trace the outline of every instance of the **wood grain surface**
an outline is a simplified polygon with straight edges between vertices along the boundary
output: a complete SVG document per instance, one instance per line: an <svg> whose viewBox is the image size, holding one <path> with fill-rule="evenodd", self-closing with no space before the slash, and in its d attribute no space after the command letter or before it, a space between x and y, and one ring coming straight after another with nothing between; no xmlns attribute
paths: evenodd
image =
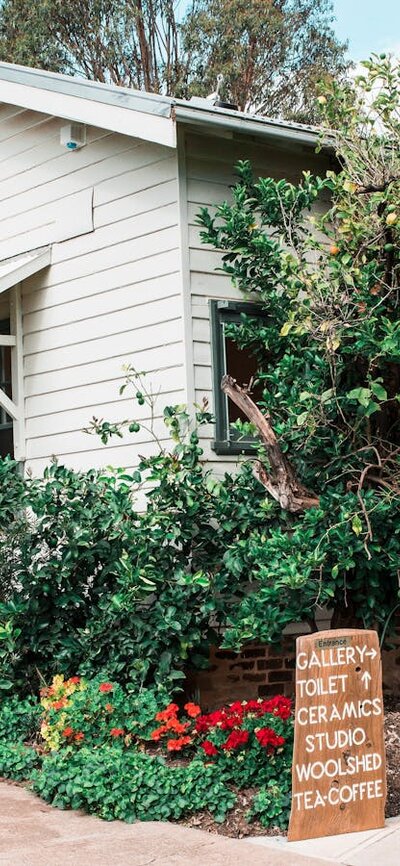
<svg viewBox="0 0 400 866"><path fill-rule="evenodd" d="M381 660L378 637L376 631L343 629L319 632L298 638L296 644L296 701L295 736L292 775L292 807L288 837L292 841L383 827L386 793Z"/></svg>

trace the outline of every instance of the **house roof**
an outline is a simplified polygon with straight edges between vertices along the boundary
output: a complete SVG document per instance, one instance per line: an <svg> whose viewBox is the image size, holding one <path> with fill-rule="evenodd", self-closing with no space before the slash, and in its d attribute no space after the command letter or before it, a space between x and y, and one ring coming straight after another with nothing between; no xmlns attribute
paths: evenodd
<svg viewBox="0 0 400 866"><path fill-rule="evenodd" d="M7 63L0 63L0 102L16 105L73 121L96 126L176 148L176 126L181 123L203 127L211 131L228 130L314 147L318 139L318 130L310 126L253 115L225 108L215 107L206 100L182 100L102 83Z"/></svg>

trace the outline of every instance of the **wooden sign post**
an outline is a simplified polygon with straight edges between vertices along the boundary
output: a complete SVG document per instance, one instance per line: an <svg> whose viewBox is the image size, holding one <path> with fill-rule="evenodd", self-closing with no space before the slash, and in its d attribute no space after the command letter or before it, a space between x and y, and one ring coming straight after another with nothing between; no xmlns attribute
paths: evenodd
<svg viewBox="0 0 400 866"><path fill-rule="evenodd" d="M376 631L342 629L320 632L298 638L296 645L296 696L295 737L292 776L292 806L288 836L291 841L384 827L386 789L381 662L378 638Z"/></svg>

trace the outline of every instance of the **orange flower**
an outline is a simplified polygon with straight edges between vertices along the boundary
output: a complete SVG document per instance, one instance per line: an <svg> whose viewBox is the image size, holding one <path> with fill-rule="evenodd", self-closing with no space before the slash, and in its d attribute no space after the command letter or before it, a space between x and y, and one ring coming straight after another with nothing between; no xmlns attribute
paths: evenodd
<svg viewBox="0 0 400 866"><path fill-rule="evenodd" d="M113 684L108 682L100 684L99 689L100 692L103 693L107 693L112 691L113 689Z"/></svg>
<svg viewBox="0 0 400 866"><path fill-rule="evenodd" d="M167 730L166 726L161 726L153 731L150 735L151 739L155 741L159 741L161 737L166 731Z"/></svg>
<svg viewBox="0 0 400 866"><path fill-rule="evenodd" d="M80 731L76 733L74 738L76 742L77 741L82 741L84 738L84 733Z"/></svg>
<svg viewBox="0 0 400 866"><path fill-rule="evenodd" d="M66 737L70 737L73 733L73 728L71 727L66 727L62 732L62 736Z"/></svg>
<svg viewBox="0 0 400 866"><path fill-rule="evenodd" d="M67 698L64 697L52 703L52 709L59 710L65 707L68 703Z"/></svg>
<svg viewBox="0 0 400 866"><path fill-rule="evenodd" d="M167 742L167 749L170 751L178 751L182 749L186 745L191 743L191 736L184 736L174 740L172 739Z"/></svg>
<svg viewBox="0 0 400 866"><path fill-rule="evenodd" d="M184 733L186 729L190 726L190 722L182 723L176 718L172 718L167 721L165 726L166 730L170 730L176 733Z"/></svg>
<svg viewBox="0 0 400 866"><path fill-rule="evenodd" d="M171 703L166 708L166 709L156 714L155 719L158 721L166 721L171 718L175 716L179 709L178 705Z"/></svg>
<svg viewBox="0 0 400 866"><path fill-rule="evenodd" d="M78 676L74 676L70 678L68 682L71 684L75 685L79 683L80 681L80 677Z"/></svg>
<svg viewBox="0 0 400 866"><path fill-rule="evenodd" d="M190 702L186 704L185 704L184 708L187 714L188 715L192 718L196 718L201 712L201 707L196 704Z"/></svg>
<svg viewBox="0 0 400 866"><path fill-rule="evenodd" d="M124 729L118 728L112 728L110 731L110 735L116 738L116 737L123 736L125 733Z"/></svg>
<svg viewBox="0 0 400 866"><path fill-rule="evenodd" d="M108 702L105 706L105 710L110 713L113 712L113 706L109 703Z"/></svg>

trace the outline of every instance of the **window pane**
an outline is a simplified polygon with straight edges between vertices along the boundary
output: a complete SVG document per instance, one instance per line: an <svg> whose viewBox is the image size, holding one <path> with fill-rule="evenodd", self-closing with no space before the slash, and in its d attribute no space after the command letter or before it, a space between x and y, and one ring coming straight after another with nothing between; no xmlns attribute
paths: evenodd
<svg viewBox="0 0 400 866"><path fill-rule="evenodd" d="M225 339L226 367L227 373L233 377L241 387L248 387L257 370L257 362L255 357L250 355L246 350L240 349L234 341L226 337ZM228 400L228 413L229 425L237 420L248 421L247 416L230 400ZM262 397L262 386L258 384L251 388L251 397L255 402Z"/></svg>

